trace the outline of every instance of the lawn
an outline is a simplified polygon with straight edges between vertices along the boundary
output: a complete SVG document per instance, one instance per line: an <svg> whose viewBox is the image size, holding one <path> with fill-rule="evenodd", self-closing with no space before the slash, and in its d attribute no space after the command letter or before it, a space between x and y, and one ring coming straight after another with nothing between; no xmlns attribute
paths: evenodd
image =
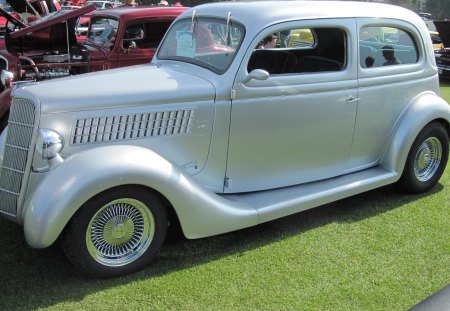
<svg viewBox="0 0 450 311"><path fill-rule="evenodd" d="M0 218L0 310L262 310L405 310L450 283L450 165L439 183L428 195L403 195L393 187L386 187L255 227L219 236L198 240L188 240L176 235L170 237L162 251L151 266L140 272L120 278L104 280L87 279L80 276L70 267L61 250L56 246L43 250L34 250L27 246L20 226ZM442 84L442 94L450 103L450 82Z"/></svg>

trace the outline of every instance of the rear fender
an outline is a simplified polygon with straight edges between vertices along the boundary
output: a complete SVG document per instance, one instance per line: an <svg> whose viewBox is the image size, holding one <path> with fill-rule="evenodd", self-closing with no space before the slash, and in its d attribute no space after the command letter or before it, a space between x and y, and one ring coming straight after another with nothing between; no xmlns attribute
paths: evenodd
<svg viewBox="0 0 450 311"><path fill-rule="evenodd" d="M415 98L401 120L381 160L381 166L387 169L398 173L398 178L401 177L411 146L421 130L428 124L434 121L444 122L448 130L450 127L450 106L442 98L431 92L427 92Z"/></svg>

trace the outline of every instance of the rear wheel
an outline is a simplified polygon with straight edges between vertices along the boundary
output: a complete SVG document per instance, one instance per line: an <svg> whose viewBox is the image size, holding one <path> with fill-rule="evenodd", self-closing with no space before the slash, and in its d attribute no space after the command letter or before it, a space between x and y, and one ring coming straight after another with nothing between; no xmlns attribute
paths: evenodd
<svg viewBox="0 0 450 311"><path fill-rule="evenodd" d="M164 242L167 231L168 222L165 209L157 196L145 188L127 186L109 190L98 195L86 203L73 218L64 233L62 241L63 248L68 258L75 267L88 274L104 277L116 276L132 272L142 268L151 261Z"/></svg>
<svg viewBox="0 0 450 311"><path fill-rule="evenodd" d="M399 184L404 191L411 193L419 193L427 191L433 187L438 181L442 175L447 164L449 152L449 138L448 133L445 127L438 123L432 123L425 127L419 134L413 144L409 153L401 179L399 180Z"/></svg>

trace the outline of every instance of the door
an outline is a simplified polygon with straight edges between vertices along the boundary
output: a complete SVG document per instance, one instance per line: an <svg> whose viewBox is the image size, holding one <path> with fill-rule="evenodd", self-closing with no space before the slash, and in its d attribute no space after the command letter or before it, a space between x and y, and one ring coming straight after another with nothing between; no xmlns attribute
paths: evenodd
<svg viewBox="0 0 450 311"><path fill-rule="evenodd" d="M238 192L256 191L305 183L340 175L347 169L347 163L352 144L358 96L354 54L355 46L350 40L354 35L354 21L337 20L296 25L292 23L268 29L262 33L260 40L275 35L278 39L275 47L261 50L249 51L248 61L244 61L234 83L235 97L232 101L232 109L226 177L228 181L224 191L229 193ZM251 79L248 73L256 69L260 72ZM259 40L255 40L255 47L259 46ZM265 78L264 71L268 73Z"/></svg>

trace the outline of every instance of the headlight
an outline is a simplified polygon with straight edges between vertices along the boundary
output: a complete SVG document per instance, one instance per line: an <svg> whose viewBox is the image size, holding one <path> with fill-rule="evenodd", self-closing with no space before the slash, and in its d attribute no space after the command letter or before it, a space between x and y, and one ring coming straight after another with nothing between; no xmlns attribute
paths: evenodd
<svg viewBox="0 0 450 311"><path fill-rule="evenodd" d="M14 74L6 70L2 70L0 76L1 83L6 87L10 87L11 84L14 80Z"/></svg>
<svg viewBox="0 0 450 311"><path fill-rule="evenodd" d="M39 154L41 154L42 158L48 160L58 156L60 152L64 146L64 140L60 134L52 130L43 128L39 130L39 133L36 140L36 148Z"/></svg>

